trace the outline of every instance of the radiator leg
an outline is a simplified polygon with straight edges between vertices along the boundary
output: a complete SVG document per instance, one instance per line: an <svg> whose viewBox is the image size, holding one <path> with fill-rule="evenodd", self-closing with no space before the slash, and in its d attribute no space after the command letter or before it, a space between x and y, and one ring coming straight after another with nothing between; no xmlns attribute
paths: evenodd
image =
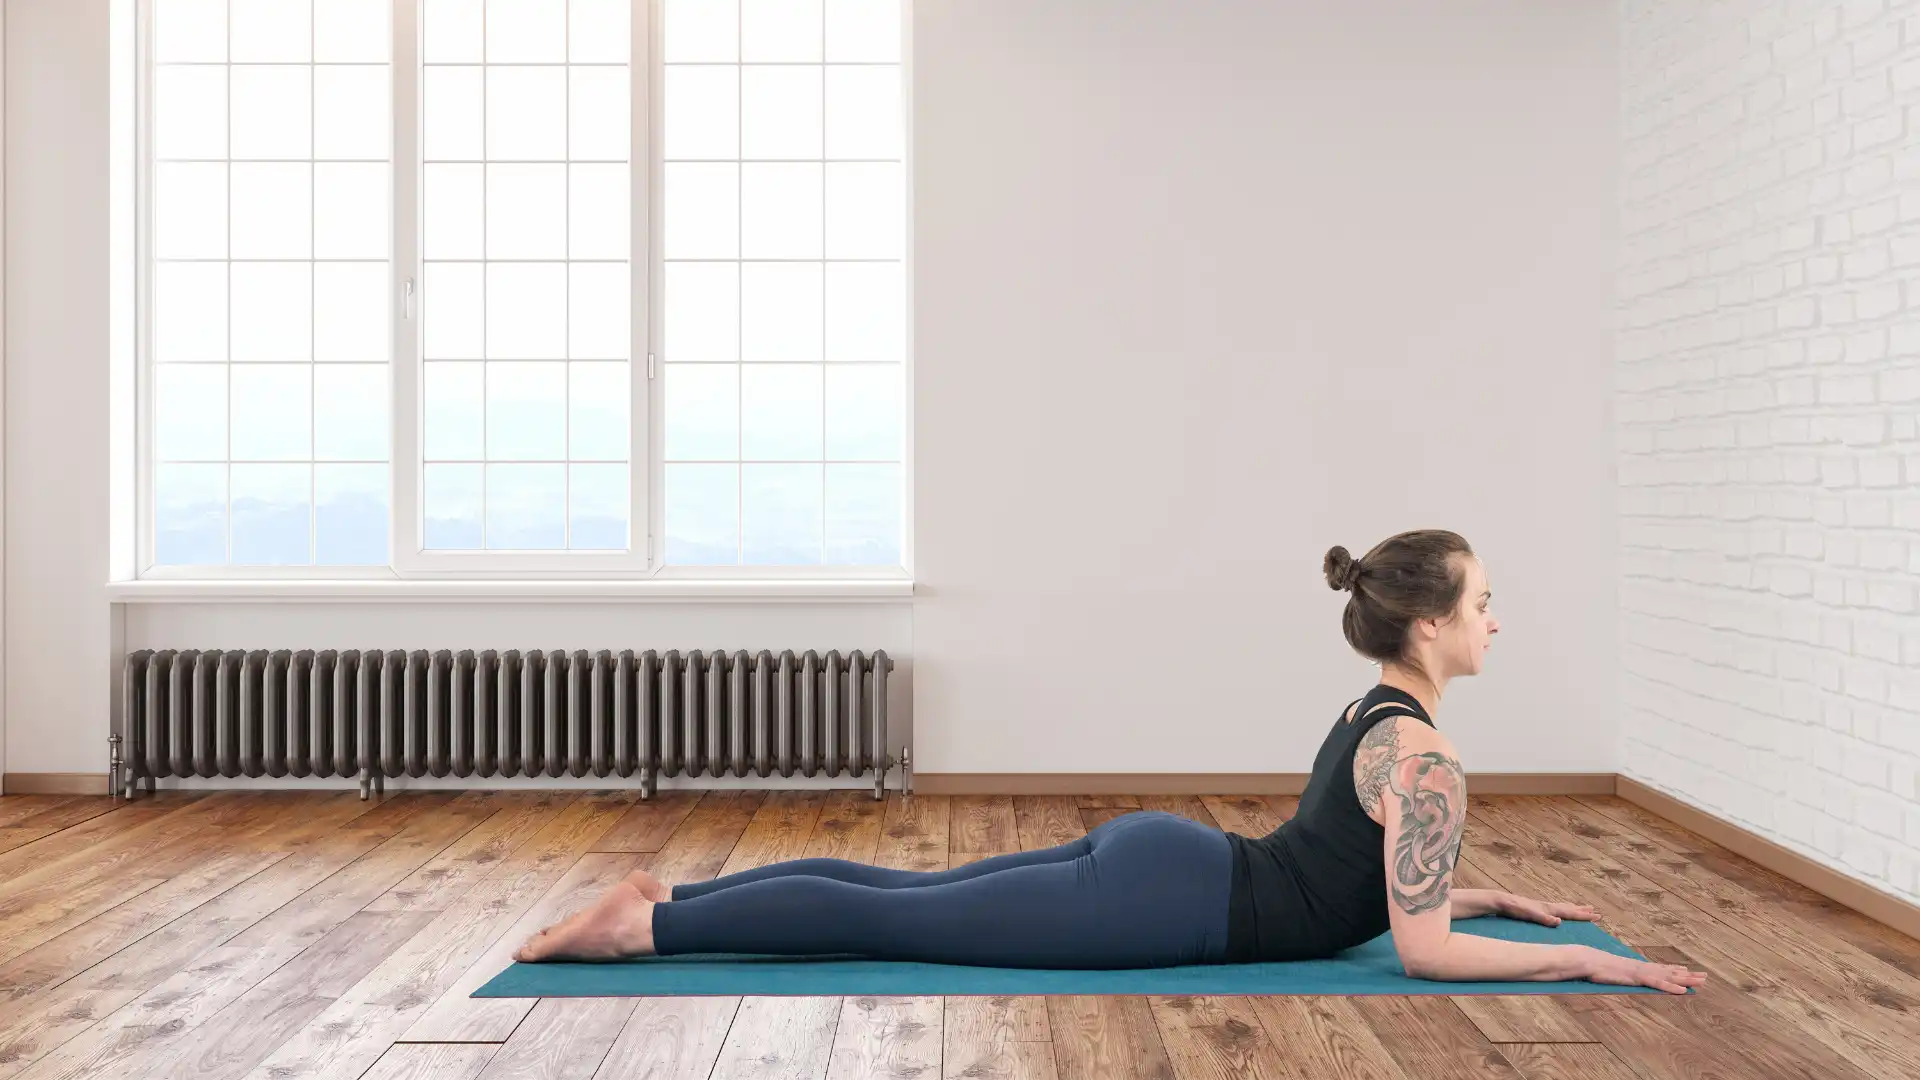
<svg viewBox="0 0 1920 1080"><path fill-rule="evenodd" d="M657 792L657 775L652 765L648 765L642 769L641 786L641 800L646 801L651 800Z"/></svg>
<svg viewBox="0 0 1920 1080"><path fill-rule="evenodd" d="M370 798L372 783L371 770L363 766L360 771L358 780L360 797L361 801L366 801Z"/></svg>
<svg viewBox="0 0 1920 1080"><path fill-rule="evenodd" d="M372 773L373 793L376 798L384 797L384 773L374 769Z"/></svg>
<svg viewBox="0 0 1920 1080"><path fill-rule="evenodd" d="M121 754L122 736L117 732L110 735L109 795L116 800L122 799L121 782L122 763Z"/></svg>
<svg viewBox="0 0 1920 1080"><path fill-rule="evenodd" d="M885 799L885 779L891 765L891 760L885 757L881 757L876 761L874 771L874 799L877 803Z"/></svg>
<svg viewBox="0 0 1920 1080"><path fill-rule="evenodd" d="M901 751L900 760L902 771L902 789L905 794L911 795L913 790L912 781L912 770L910 754L910 747L903 747Z"/></svg>

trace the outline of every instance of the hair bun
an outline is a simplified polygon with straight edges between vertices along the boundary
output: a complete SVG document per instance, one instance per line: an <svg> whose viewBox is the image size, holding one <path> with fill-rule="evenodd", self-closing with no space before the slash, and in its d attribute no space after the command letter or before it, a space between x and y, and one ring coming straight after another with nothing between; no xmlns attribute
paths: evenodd
<svg viewBox="0 0 1920 1080"><path fill-rule="evenodd" d="M1351 590L1357 582L1362 569L1361 565L1345 547L1335 545L1327 553L1323 562L1323 570L1330 588L1337 590Z"/></svg>

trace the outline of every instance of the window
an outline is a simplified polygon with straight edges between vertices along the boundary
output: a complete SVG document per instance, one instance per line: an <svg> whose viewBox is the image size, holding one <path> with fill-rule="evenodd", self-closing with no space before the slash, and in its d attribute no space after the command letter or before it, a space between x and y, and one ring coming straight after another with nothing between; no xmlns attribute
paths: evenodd
<svg viewBox="0 0 1920 1080"><path fill-rule="evenodd" d="M455 0L146 0L143 253L143 566L160 575L432 573L758 573L902 566L906 332L904 169L899 0Z"/></svg>

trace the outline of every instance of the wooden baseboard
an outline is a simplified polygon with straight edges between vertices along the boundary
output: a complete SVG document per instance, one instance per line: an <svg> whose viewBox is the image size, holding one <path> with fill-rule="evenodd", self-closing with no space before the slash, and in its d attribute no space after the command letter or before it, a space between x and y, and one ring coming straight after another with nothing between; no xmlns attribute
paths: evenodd
<svg viewBox="0 0 1920 1080"><path fill-rule="evenodd" d="M81 795L106 795L110 793L107 773L6 773L0 780L0 793L8 795L33 794Z"/></svg>
<svg viewBox="0 0 1920 1080"><path fill-rule="evenodd" d="M1784 846L1623 775L1618 781L1618 796L1726 848L1751 861L1907 935L1920 939L1920 907L1860 882Z"/></svg>
<svg viewBox="0 0 1920 1080"><path fill-rule="evenodd" d="M1080 795L1130 794L1135 795L1300 795L1305 789L1308 774L1282 773L1099 774L1089 773L1046 774L1042 773L916 773L912 777L915 792L929 794ZM1469 773L1467 782L1470 793L1489 795L1610 795L1615 793L1615 773Z"/></svg>

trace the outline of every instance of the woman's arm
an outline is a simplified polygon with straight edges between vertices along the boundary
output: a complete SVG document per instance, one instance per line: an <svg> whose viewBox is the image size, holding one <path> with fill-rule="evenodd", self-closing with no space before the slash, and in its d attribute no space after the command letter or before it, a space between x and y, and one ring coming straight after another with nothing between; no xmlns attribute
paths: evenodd
<svg viewBox="0 0 1920 1080"><path fill-rule="evenodd" d="M1584 979L1621 985L1646 985L1678 994L1704 982L1705 976L1680 967L1633 960L1583 946L1558 946L1503 941L1450 931L1454 896L1452 881L1467 811L1464 775L1449 743L1437 732L1413 719L1391 718L1370 729L1355 760L1356 787L1365 809L1384 825L1389 915L1396 950L1409 976L1442 981L1512 980L1541 981ZM1466 901L1469 908L1485 900L1475 895Z"/></svg>
<svg viewBox="0 0 1920 1080"><path fill-rule="evenodd" d="M1563 920L1592 921L1598 913L1590 906L1536 900L1499 890L1455 889L1450 893L1451 917L1453 921L1495 915L1557 927Z"/></svg>

